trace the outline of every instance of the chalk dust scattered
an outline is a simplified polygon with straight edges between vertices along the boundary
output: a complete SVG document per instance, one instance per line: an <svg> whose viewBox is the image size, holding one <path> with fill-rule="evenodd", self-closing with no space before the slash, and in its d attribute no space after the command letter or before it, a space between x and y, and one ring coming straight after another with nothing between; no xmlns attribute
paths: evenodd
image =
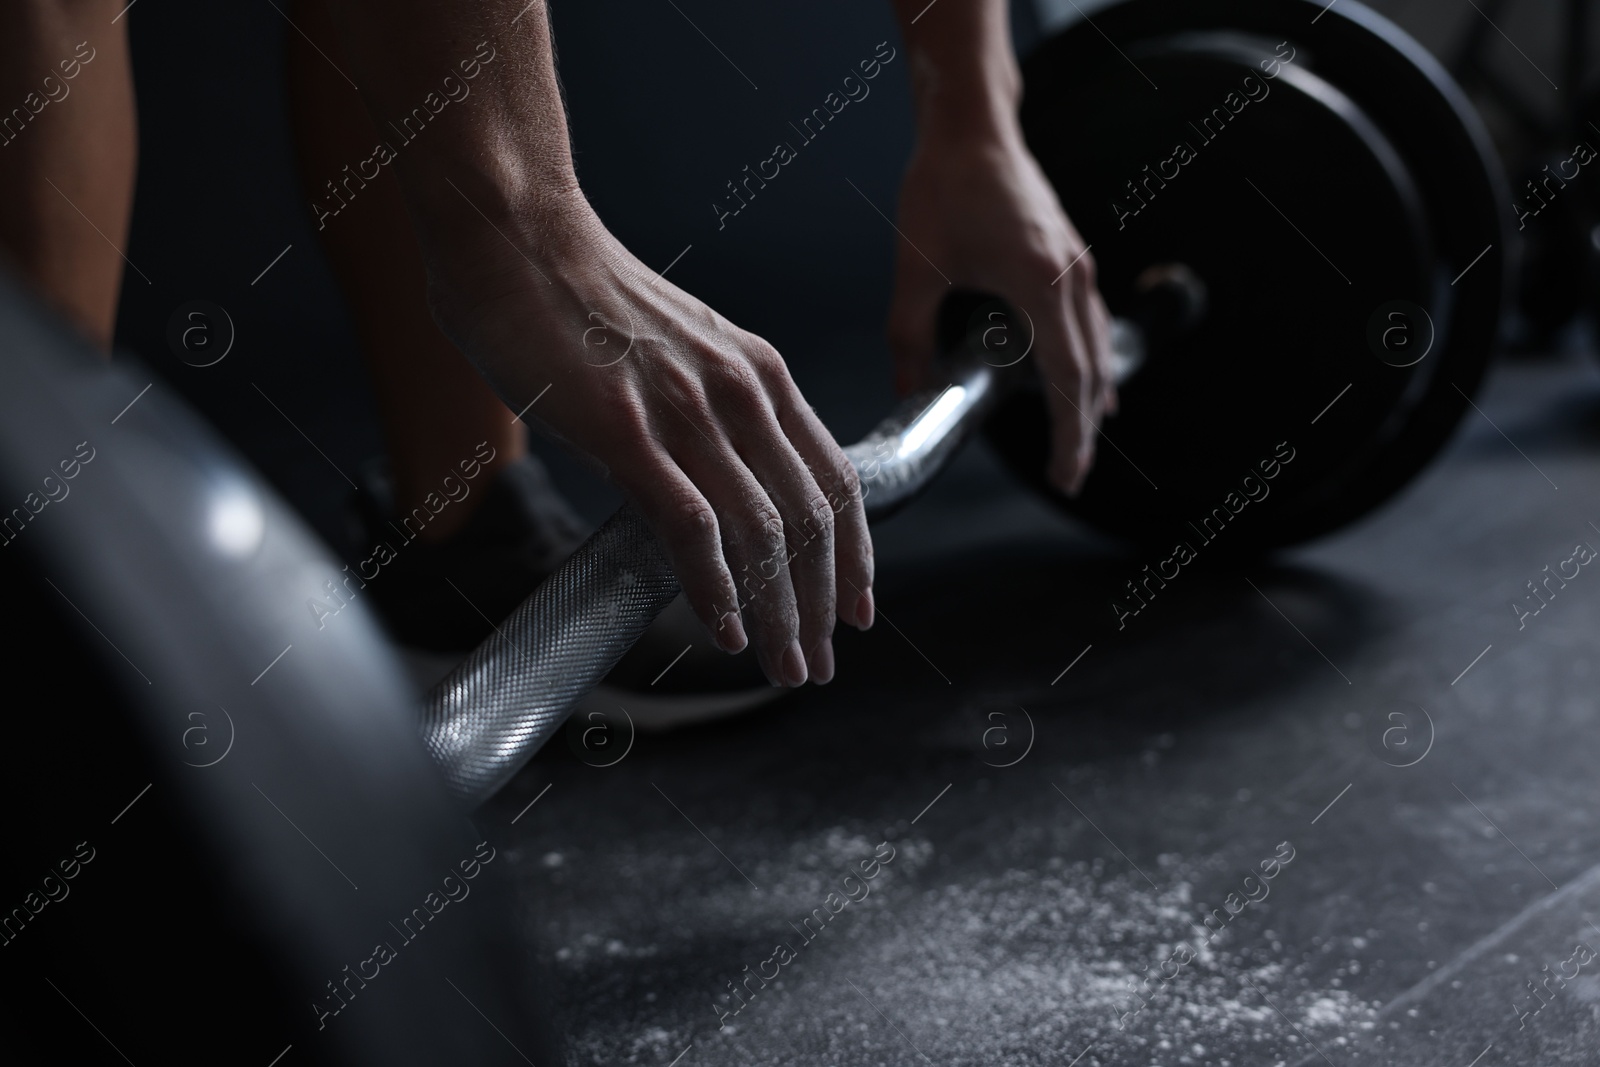
<svg viewBox="0 0 1600 1067"><path fill-rule="evenodd" d="M569 847L559 867L528 857L523 873L539 866L543 890L572 895L548 913L564 917L543 930L565 989L576 1063L666 1065L693 1043L678 1067L806 1065L848 1067L1007 1064L1063 1067L1081 1054L1078 1067L1270 1067L1345 1048L1375 1026L1376 1008L1341 988L1342 976L1358 973L1364 938L1287 947L1272 934L1273 900L1249 908L1208 944L1198 922L1218 900L1197 900L1192 887L1226 885L1227 871L1171 854L1149 871L1158 888L1116 862L1047 860L1040 869L956 872L936 862L932 844L913 837L895 841L898 853L865 901L848 906L805 948L792 927L831 892L853 864L871 855L877 839L837 828L783 845L741 867L760 891L729 871L633 844L577 856ZM720 1031L713 1001L726 1004L726 983L769 957L780 939L799 949L797 959ZM1182 940L1201 946L1196 957L1120 1030L1117 1015L1136 1004L1129 994L1147 966L1155 973Z"/></svg>

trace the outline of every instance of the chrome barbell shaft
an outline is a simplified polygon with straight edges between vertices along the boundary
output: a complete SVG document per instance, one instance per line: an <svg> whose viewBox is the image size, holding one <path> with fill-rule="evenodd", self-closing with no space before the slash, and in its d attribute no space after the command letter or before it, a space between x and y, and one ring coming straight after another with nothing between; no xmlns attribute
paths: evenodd
<svg viewBox="0 0 1600 1067"><path fill-rule="evenodd" d="M501 788L562 725L581 699L597 686L679 592L679 584L654 533L630 504L619 509L476 649L425 697L422 738L457 799L470 806L481 804ZM949 383L906 399L865 438L843 450L858 472L867 517L879 519L905 504L930 483L1007 392L1001 377L1008 372L971 353L947 361ZM1128 322L1115 320L1112 335L1115 376L1123 382L1144 359L1141 330Z"/></svg>

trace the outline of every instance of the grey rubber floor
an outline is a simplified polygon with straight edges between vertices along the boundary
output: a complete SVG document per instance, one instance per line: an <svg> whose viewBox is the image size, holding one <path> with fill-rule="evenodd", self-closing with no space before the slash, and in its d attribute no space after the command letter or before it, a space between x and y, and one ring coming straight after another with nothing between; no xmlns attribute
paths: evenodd
<svg viewBox="0 0 1600 1067"><path fill-rule="evenodd" d="M1556 1065L1600 1063L1600 920L1596 640L1600 633L1600 568L1565 563L1580 542L1600 546L1600 384L1590 363L1502 366L1446 455L1394 504L1362 526L1251 573L1183 575L1117 632L1109 595L1145 562L1115 554L1010 487L982 451L970 453L932 495L880 531L879 625L839 646L839 679L728 723L590 747L583 762L554 744L496 802L488 822L509 845L533 934L559 974L575 1051L585 1063L662 1065L1255 1064ZM1546 568L1578 573L1523 623L1510 605ZM885 841L894 854L869 883L843 879ZM1260 863L1292 854L1264 883Z"/></svg>

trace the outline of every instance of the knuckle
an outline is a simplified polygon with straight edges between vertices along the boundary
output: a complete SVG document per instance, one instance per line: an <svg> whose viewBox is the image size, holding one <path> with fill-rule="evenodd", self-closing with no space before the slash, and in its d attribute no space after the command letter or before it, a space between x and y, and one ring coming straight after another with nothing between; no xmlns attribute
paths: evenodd
<svg viewBox="0 0 1600 1067"><path fill-rule="evenodd" d="M744 346L745 361L764 381L787 380L789 376L787 364L776 348L768 342L759 337L752 336Z"/></svg>
<svg viewBox="0 0 1600 1067"><path fill-rule="evenodd" d="M692 494L685 493L677 495L670 505L670 520L680 536L690 543L693 548L703 551L708 545L716 543L719 527L717 518L712 508L698 493Z"/></svg>
<svg viewBox="0 0 1600 1067"><path fill-rule="evenodd" d="M834 513L827 496L819 489L808 496L804 506L808 520L816 524L817 528L825 532L832 530Z"/></svg>
<svg viewBox="0 0 1600 1067"><path fill-rule="evenodd" d="M659 365L657 386L678 409L699 412L709 410L706 386L699 375L688 369L669 361L665 361Z"/></svg>
<svg viewBox="0 0 1600 1067"><path fill-rule="evenodd" d="M854 465L840 454L835 461L831 483L826 489L831 510L836 514L860 502L862 494L860 476Z"/></svg>
<svg viewBox="0 0 1600 1067"><path fill-rule="evenodd" d="M800 554L809 564L831 560L834 540L834 511L828 499L819 492L808 500L797 522L791 523L788 538L789 547Z"/></svg>
<svg viewBox="0 0 1600 1067"><path fill-rule="evenodd" d="M1046 284L1062 280L1062 276L1076 271L1072 250L1063 243L1040 238L1028 242L1019 252L1019 263L1031 274L1041 277Z"/></svg>
<svg viewBox="0 0 1600 1067"><path fill-rule="evenodd" d="M609 413L617 436L623 440L636 443L646 440L650 435L652 420L648 406L639 392L631 390L620 390L607 397L606 409Z"/></svg>
<svg viewBox="0 0 1600 1067"><path fill-rule="evenodd" d="M1091 373L1081 355L1068 354L1054 370L1053 376L1056 380L1057 385L1070 395L1081 388L1089 381Z"/></svg>
<svg viewBox="0 0 1600 1067"><path fill-rule="evenodd" d="M766 392L754 368L743 362L733 361L721 366L716 373L711 391L714 410L738 420L747 422L758 419L771 410Z"/></svg>
<svg viewBox="0 0 1600 1067"><path fill-rule="evenodd" d="M769 506L756 506L745 520L740 545L745 561L741 569L747 580L758 579L762 582L771 581L786 569L788 561L787 546L782 518Z"/></svg>
<svg viewBox="0 0 1600 1067"><path fill-rule="evenodd" d="M1027 254L1029 268L1047 283L1058 283L1074 289L1094 286L1097 276L1097 267L1093 254L1078 241L1050 248L1034 247Z"/></svg>
<svg viewBox="0 0 1600 1067"><path fill-rule="evenodd" d="M743 542L755 550L768 550L781 549L785 543L784 526L782 518L774 508L767 504L753 506L743 521Z"/></svg>
<svg viewBox="0 0 1600 1067"><path fill-rule="evenodd" d="M1098 270L1095 258L1091 252L1084 250L1072 272L1078 275L1077 283L1086 289L1091 289L1096 286L1098 278Z"/></svg>
<svg viewBox="0 0 1600 1067"><path fill-rule="evenodd" d="M808 566L827 572L831 572L834 559L834 550L832 537L815 537L798 550L798 554ZM826 583L831 587L831 581Z"/></svg>

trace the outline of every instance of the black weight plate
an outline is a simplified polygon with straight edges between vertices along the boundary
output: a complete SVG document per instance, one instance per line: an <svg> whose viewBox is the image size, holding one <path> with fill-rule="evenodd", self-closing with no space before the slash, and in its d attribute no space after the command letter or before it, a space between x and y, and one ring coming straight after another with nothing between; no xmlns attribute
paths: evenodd
<svg viewBox="0 0 1600 1067"><path fill-rule="evenodd" d="M1515 188L1513 211L1522 230L1518 235L1528 240L1530 231L1564 225L1577 225L1585 260L1581 271L1575 272L1584 292L1585 303L1591 322L1600 323L1600 177L1595 174L1600 157L1600 84L1590 88L1579 111L1582 124L1567 151L1553 153L1549 172L1540 174L1540 186L1532 190L1525 184ZM1558 202L1575 194L1582 200L1577 208L1563 203L1556 211L1549 210ZM1551 173L1557 179L1569 178L1566 189Z"/></svg>
<svg viewBox="0 0 1600 1067"><path fill-rule="evenodd" d="M1447 439L1481 374L1495 335L1503 286L1504 188L1475 119L1438 65L1400 32L1367 10L1296 2L1219 3L1130 0L1067 29L1029 58L1023 120L1030 141L1101 266L1102 287L1114 311L1127 308L1138 271L1156 262L1187 262L1207 279L1213 302L1204 327L1162 352L1124 390L1123 414L1108 422L1097 465L1080 498L1063 505L1106 530L1154 545L1230 503L1239 517L1219 551L1256 552L1318 535L1361 516L1402 487ZM1041 487L1046 423L1038 397L1019 396L991 423L990 434L1018 472ZM1417 342L1432 328L1427 356L1412 366L1368 342L1390 324L1384 313L1398 300L1420 309L1398 324ZM1295 458L1267 485L1258 468L1292 449ZM1127 182L1136 180L1146 205L1135 216ZM1173 169L1174 146L1182 141L1194 155ZM1171 180L1150 183L1147 165ZM1268 497L1249 504L1244 488Z"/></svg>
<svg viewBox="0 0 1600 1067"><path fill-rule="evenodd" d="M360 601L341 598L337 618L319 619L307 599L358 591L286 506L179 401L124 357L109 365L0 275L0 499L4 499L0 592L27 639L7 641L0 658L11 687L3 797L29 830L12 835L0 864L9 897L0 939L12 965L0 970L0 1023L9 1022L8 1065L30 1046L55 1062L358 1064L491 1063L564 1062L547 1033L550 1003L528 979L510 887L447 792L418 735L417 707L399 661ZM76 855L89 869L64 877L45 879Z"/></svg>
<svg viewBox="0 0 1600 1067"><path fill-rule="evenodd" d="M1289 64L1265 79L1256 64L1273 56L1271 45L1213 33L1131 42L1117 61L1132 81L1114 71L1079 65L1057 99L1079 99L1109 76L1119 95L1118 107L1051 109L1053 123L1028 115L1034 150L1097 254L1102 289L1114 311L1134 304L1136 278L1152 264L1183 262L1208 283L1210 307L1198 328L1151 353L1145 368L1124 388L1124 413L1108 430L1120 451L1108 449L1077 508L1098 525L1137 539L1168 538L1175 521L1199 521L1285 440L1295 478L1252 490L1279 501L1352 460L1346 453L1307 455L1278 417L1283 411L1312 414L1332 397L1325 384L1349 362L1340 335L1361 335L1371 308L1391 297L1426 302L1431 257L1414 189L1397 155L1353 104L1315 76ZM1387 368L1370 358L1361 362L1364 389L1352 403L1362 434L1376 434L1400 399L1411 374L1381 375Z"/></svg>

